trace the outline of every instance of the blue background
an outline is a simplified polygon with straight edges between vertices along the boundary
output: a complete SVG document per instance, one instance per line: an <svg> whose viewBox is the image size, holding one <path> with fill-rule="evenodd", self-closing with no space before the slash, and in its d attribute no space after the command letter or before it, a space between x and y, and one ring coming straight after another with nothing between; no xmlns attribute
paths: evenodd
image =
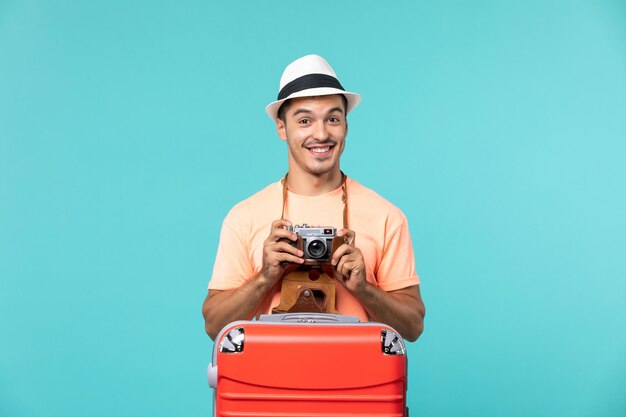
<svg viewBox="0 0 626 417"><path fill-rule="evenodd" d="M350 133L341 168L403 209L409 220L427 313L425 334L410 347L409 407L418 416L626 416L626 33L626 4L622 1L534 1L408 2L322 1L297 5L284 1L200 2L109 1L105 2L0 0L0 416L205 416L211 413L212 394L204 377L213 344L204 333L201 306L214 259L222 218L233 204L280 177L286 171L286 150L262 108L276 96L279 77L285 65L304 54L319 53L330 61L347 89L363 93L363 102L350 116Z"/></svg>

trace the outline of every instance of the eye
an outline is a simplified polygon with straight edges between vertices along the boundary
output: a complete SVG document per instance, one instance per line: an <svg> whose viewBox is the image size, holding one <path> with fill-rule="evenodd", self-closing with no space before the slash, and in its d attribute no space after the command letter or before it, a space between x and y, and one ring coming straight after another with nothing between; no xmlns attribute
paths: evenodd
<svg viewBox="0 0 626 417"><path fill-rule="evenodd" d="M297 122L301 125L309 125L311 123L309 119L305 118L301 119Z"/></svg>
<svg viewBox="0 0 626 417"><path fill-rule="evenodd" d="M328 119L329 122L332 123L340 123L341 121L341 119L339 117L335 116L330 116Z"/></svg>

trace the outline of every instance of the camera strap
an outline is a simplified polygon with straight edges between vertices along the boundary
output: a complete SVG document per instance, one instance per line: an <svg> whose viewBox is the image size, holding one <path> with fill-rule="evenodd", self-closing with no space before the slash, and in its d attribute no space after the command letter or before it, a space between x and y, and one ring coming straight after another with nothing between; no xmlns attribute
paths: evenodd
<svg viewBox="0 0 626 417"><path fill-rule="evenodd" d="M342 182L341 186L342 190L343 214L343 228L348 228L347 197L347 188L346 184L347 180L347 176L340 170L342 177ZM281 219L284 219L285 209L287 200L288 192L288 186L287 184L288 172L282 180L283 188L283 197L282 206Z"/></svg>

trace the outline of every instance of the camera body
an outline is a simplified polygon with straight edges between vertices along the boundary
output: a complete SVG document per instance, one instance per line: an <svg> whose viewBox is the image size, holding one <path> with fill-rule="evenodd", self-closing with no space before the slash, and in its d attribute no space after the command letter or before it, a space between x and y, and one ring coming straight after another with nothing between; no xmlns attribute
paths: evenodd
<svg viewBox="0 0 626 417"><path fill-rule="evenodd" d="M306 265L313 265L330 263L331 258L336 249L344 243L344 238L336 236L336 228L321 226L310 226L304 223L303 225L287 226L286 229L292 232L297 236L297 240L290 242L291 245L303 251L303 257Z"/></svg>

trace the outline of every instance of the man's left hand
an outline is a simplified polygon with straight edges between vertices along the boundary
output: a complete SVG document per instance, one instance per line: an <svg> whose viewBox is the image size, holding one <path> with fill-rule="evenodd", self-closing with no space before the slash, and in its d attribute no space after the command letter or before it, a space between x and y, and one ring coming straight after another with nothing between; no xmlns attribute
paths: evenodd
<svg viewBox="0 0 626 417"><path fill-rule="evenodd" d="M331 259L331 264L333 267L333 274L338 281L347 289L352 293L358 293L367 285L366 278L366 270L362 252L358 248L354 246L355 238L355 232L349 229L345 228L337 232L337 236L344 236L347 241L336 250Z"/></svg>

